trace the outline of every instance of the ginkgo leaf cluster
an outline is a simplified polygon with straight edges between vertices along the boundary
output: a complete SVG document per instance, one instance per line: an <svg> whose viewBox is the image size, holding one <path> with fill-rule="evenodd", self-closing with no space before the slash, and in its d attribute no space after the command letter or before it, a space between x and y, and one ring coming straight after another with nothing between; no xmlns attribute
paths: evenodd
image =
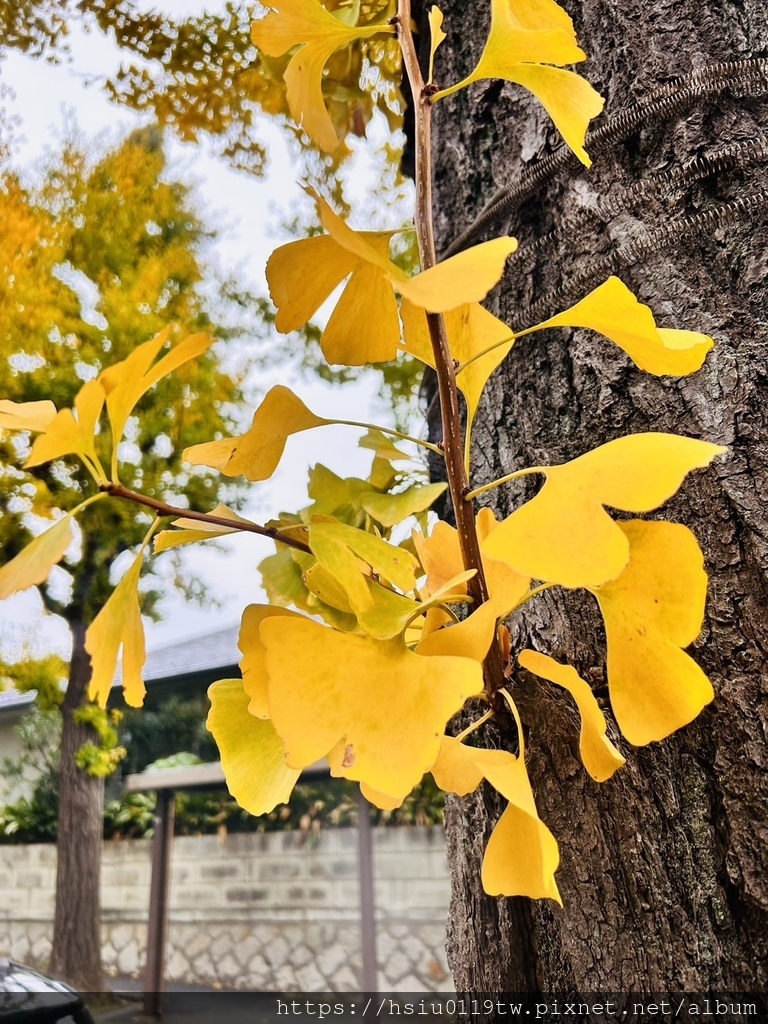
<svg viewBox="0 0 768 1024"><path fill-rule="evenodd" d="M184 364L203 355L214 340L208 335L193 335L172 345L167 355L157 358L171 336L168 328L153 339L135 348L127 359L108 368L94 380L84 383L75 396L73 408L57 410L49 401L20 403L4 399L0 408L0 428L11 431L25 431L37 434L25 464L30 467L72 456L81 458L100 490L46 529L0 569L0 600L46 581L53 566L60 562L73 540L72 522L81 511L106 496L103 489L109 482L97 446L104 446L99 424L104 410L111 428L112 482L118 483L118 452L129 416L149 389ZM85 648L91 657L92 669L89 696L105 707L115 675L121 648L123 687L127 704L141 706L145 692L142 673L145 658L144 631L140 612L138 588L146 539L132 564L86 631Z"/></svg>
<svg viewBox="0 0 768 1024"><path fill-rule="evenodd" d="M602 110L603 100L586 80L563 67L585 60L569 17L553 0L537 3L533 8L523 0L491 0L491 26L487 43L476 68L462 81L438 91L430 99L434 102L483 79L503 79L528 89L542 103L567 143L585 164L590 164L583 145L589 122ZM291 116L322 149L333 152L340 142L328 112L323 87L324 70L335 52L357 40L395 32L388 16L392 12L386 7L376 21L363 23L338 11L330 11L318 0L269 0L267 16L253 23L252 39L259 50L272 58L292 54L283 74ZM430 82L436 49L447 36L440 11L432 7L430 18L432 37L430 61Z"/></svg>
<svg viewBox="0 0 768 1024"><path fill-rule="evenodd" d="M8 422L0 404L0 459L7 470L0 495L0 545L3 562L12 559L41 526L80 505L96 484L80 456L56 455L51 465L44 461L52 436L67 448L95 445L108 470L111 454L108 433L87 437L88 402L99 398L98 388L82 389L112 363L121 362L139 345L174 323L176 339L211 325L217 315L196 288L208 270L201 241L205 232L189 188L169 174L157 130L147 129L132 133L117 145L85 154L79 142L68 139L39 170L16 176L11 166L2 167L0 194L0 305L2 309L1 358L12 371L3 375L0 401L47 408L81 434L67 444L58 429L47 439L36 429L50 424ZM155 384L130 420L120 468L122 483L158 497L184 485L190 504L207 507L215 503L214 476L200 471L193 475L181 464L182 432L190 445L230 426L226 411L240 400L240 388L209 353ZM115 502L100 504L81 517L81 525L98 521L98 533L87 530L84 543L74 544L58 578L83 576L77 588L41 586L48 608L87 625L114 587L113 565L122 545L137 546L147 528L135 505ZM91 282L94 306L90 315L70 281ZM40 461L23 470L33 444ZM149 611L160 594L147 593L144 607ZM58 600L68 590L72 599Z"/></svg>
<svg viewBox="0 0 768 1024"><path fill-rule="evenodd" d="M222 503L207 515L195 511L153 521L127 573L96 617L85 641L93 663L92 695L104 705L112 685L121 648L126 701L140 704L145 653L138 582L154 536L154 552L244 532L266 533L277 549L259 564L269 604L251 604L243 614L239 638L242 677L213 684L208 725L217 740L231 793L253 814L265 813L287 798L303 770L325 758L333 775L358 782L364 797L385 810L397 807L428 771L443 789L463 797L487 783L507 802L486 849L481 878L488 893L558 900L558 841L539 816L526 760L526 729L515 702L516 674L522 670L541 678L542 698L574 702L581 723L572 740L594 782L606 783L625 762L620 736L635 747L662 740L694 719L713 697L713 686L687 650L702 630L707 583L703 555L691 530L680 524L636 517L654 513L725 449L703 439L649 431L618 438L562 464L524 467L471 487L472 429L488 382L514 345L536 330L591 330L615 344L645 373L685 375L699 370L714 342L698 332L662 327L622 280L613 276L574 305L539 324L517 331L480 305L502 281L515 239L498 237L409 275L391 258L393 232L356 232L311 189L324 233L279 246L266 266L278 331L289 332L306 324L339 290L320 342L328 362L363 365L409 354L454 382L465 403L464 424L458 423L458 396L449 412L465 450L458 466L448 458L449 430L441 443L318 414L283 384L269 390L245 432L192 444L183 452L189 465L258 484L274 475L290 439L337 423L368 430L359 443L373 455L368 477L342 478L320 464L310 470L307 506L258 525ZM35 432L28 465L72 455L79 457L101 489L92 501L119 487L119 449L138 402L164 378L204 357L212 339L195 333L161 353L171 337L165 330L84 385L68 409L46 402L0 402L0 429ZM418 97L430 104L484 78L501 78L524 86L540 99L572 149L587 164L583 138L603 103L588 83L565 67L584 59L568 15L552 0L490 0L492 28L478 65L463 82ZM284 60L288 104L297 124L328 151L339 142L325 103L324 70L336 54L359 40L394 34L385 16L360 22L360 4L328 9L317 0L272 0L252 35L263 54ZM603 666L567 666L552 653L514 650L505 620L551 587L584 591L596 601L605 625L607 686L612 722L585 676ZM70 545L71 523L66 515L0 570L0 596L39 582ZM451 490L454 510L523 475L545 478L537 493L500 520L485 507L454 527L429 510ZM501 710L514 727L505 737L507 750L482 747L482 725ZM405 441L446 459L448 483L433 482ZM451 28L433 8L430 76ZM470 723L457 733L457 715Z"/></svg>

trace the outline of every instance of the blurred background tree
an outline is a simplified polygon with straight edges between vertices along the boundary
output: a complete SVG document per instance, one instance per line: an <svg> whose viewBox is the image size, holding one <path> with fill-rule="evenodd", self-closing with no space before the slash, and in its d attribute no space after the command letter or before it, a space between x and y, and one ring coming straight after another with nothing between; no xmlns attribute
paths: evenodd
<svg viewBox="0 0 768 1024"><path fill-rule="evenodd" d="M5 4L0 11L0 37L3 47L55 63L70 58L70 36L77 27L111 36L124 61L111 77L101 83L114 103L150 115L155 123L168 128L183 142L206 140L212 151L238 169L262 176L267 164L267 147L259 135L259 112L278 120L302 149L307 172L327 181L327 170L346 161L351 152L344 139L363 136L376 112L382 114L392 135L402 122L403 105L399 87L399 50L392 39L360 40L339 51L329 63L323 87L330 114L342 144L332 156L319 154L289 118L283 74L290 55L275 59L258 53L250 40L250 26L261 5L227 1L216 11L176 18L131 0L27 0L22 4ZM362 24L395 14L396 0L324 0L324 7L334 12L355 6Z"/></svg>
<svg viewBox="0 0 768 1024"><path fill-rule="evenodd" d="M172 322L180 334L218 329L199 288L206 274L203 246L207 236L188 187L168 178L161 132L144 128L94 159L88 156L82 140L71 138L31 185L9 166L0 177L0 218L6 227L0 239L0 359L5 364L3 397L19 402L51 397L58 407L70 406L81 385ZM110 502L87 510L78 542L39 590L44 609L66 621L73 640L65 691L45 690L48 704L60 704L62 719L60 768L57 898L52 968L86 992L101 988L99 925L99 865L102 830L103 780L118 759L109 750L110 723L84 711L91 666L84 648L85 631L116 585L128 553L142 540L150 519L133 505ZM231 429L230 412L242 398L239 381L223 372L215 350L159 383L144 399L141 417L132 418L121 451L124 483L151 495L209 510L219 498L216 480L206 473L192 473L180 461L183 447ZM63 459L33 470L21 470L29 438L6 434L0 438L0 543L5 563L56 516L81 502L94 485L75 459ZM161 581L146 572L142 611L152 616L162 592ZM27 673L14 681L19 688L41 688L41 681ZM199 596L200 583L179 579L178 583Z"/></svg>

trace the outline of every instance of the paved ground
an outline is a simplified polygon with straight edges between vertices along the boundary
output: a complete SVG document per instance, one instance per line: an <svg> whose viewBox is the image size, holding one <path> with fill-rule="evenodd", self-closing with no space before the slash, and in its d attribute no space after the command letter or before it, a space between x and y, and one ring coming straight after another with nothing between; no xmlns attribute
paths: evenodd
<svg viewBox="0 0 768 1024"><path fill-rule="evenodd" d="M275 997L256 994L223 992L201 989L193 991L177 991L166 993L162 1017L163 1024L277 1024L285 1019L276 1015ZM98 1018L98 1024L144 1024L153 1018L144 1017L142 1001L133 1001L120 1008L109 1012ZM300 1024L295 1018L290 1024Z"/></svg>
<svg viewBox="0 0 768 1024"><path fill-rule="evenodd" d="M201 987L171 985L165 995L161 1024L378 1024L382 1024L393 1015L399 1018L402 1012L388 1011L389 999L384 998L385 1010L377 1018L376 1011L381 995L371 1000L369 1019L363 1015L363 1001L366 997L358 993L353 996L336 993L285 994L224 991ZM141 999L141 983L122 979L113 979L111 985L114 992L130 999L124 1006L99 1017L98 1024L156 1024L156 1018L144 1017ZM418 1024L438 1024L438 1017L426 1012L424 1005L420 1008ZM425 994L421 997L429 1007L432 1000L441 998ZM439 1024L445 1024L445 1017L440 1013Z"/></svg>
<svg viewBox="0 0 768 1024"><path fill-rule="evenodd" d="M170 984L163 1000L162 1024L247 1024L284 1024L283 1018L276 1016L275 998L257 993L224 991L204 986ZM141 980L121 977L109 979L110 988L117 997L124 999L124 1006L109 1011L97 1017L98 1024L143 1024L156 1018L146 1018L143 1013L143 996ZM289 1024L301 1024L298 1020Z"/></svg>

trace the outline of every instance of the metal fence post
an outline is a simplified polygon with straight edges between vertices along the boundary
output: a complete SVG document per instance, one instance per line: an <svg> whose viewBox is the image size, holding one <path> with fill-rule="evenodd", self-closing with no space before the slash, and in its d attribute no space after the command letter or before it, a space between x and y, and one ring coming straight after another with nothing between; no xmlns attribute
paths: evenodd
<svg viewBox="0 0 768 1024"><path fill-rule="evenodd" d="M175 811L175 791L168 789L157 791L157 802L152 849L152 866L148 924L147 954L144 981L144 1013L148 1016L161 1016L163 1007L165 988L165 970L169 893L170 867Z"/></svg>
<svg viewBox="0 0 768 1024"><path fill-rule="evenodd" d="M377 961L373 852L372 828L370 818L370 805L360 792L358 798L358 854L359 868L362 956L362 989L366 992L376 992L378 987L378 968Z"/></svg>

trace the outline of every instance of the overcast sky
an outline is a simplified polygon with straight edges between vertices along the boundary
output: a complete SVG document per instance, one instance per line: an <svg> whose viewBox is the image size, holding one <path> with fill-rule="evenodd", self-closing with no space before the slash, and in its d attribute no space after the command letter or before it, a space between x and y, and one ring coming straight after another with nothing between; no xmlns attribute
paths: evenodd
<svg viewBox="0 0 768 1024"><path fill-rule="evenodd" d="M96 32L86 35L75 30L71 36L73 62L54 66L10 53L0 68L0 81L11 87L17 96L7 107L21 118L19 159L25 162L39 159L61 128L66 110L74 110L78 124L89 138L100 134L114 140L141 123L137 115L109 103L97 85L86 86L87 80L113 72L119 60L117 49ZM300 195L288 156L277 129L266 123L262 135L269 144L270 175L261 181L233 171L206 155L202 147L171 145L173 173L197 182L202 208L221 232L215 245L219 263L262 287L265 261L276 242L266 234L264 225L278 223L278 210L288 211ZM162 605L164 619L159 625L146 622L149 647L237 621L246 602L265 600L258 586L257 561L274 551L272 543L251 536L230 541L228 557L204 551L205 544L194 546L195 566L222 605L202 610L171 596ZM343 475L366 474L371 458L355 446L359 431L337 427L312 431L290 439L282 464L270 483L254 486L252 513L260 522L281 510L296 510L306 503L306 468L319 461ZM44 636L46 645L64 651L68 640L65 626L44 615L35 592L28 592L3 603L0 639L5 638L8 657L19 638ZM376 384L373 377L361 384L334 389L318 381L310 384L286 380L315 412L337 418L368 420L382 412L373 410ZM167 0L159 6L172 13L189 12L204 5L188 0Z"/></svg>

